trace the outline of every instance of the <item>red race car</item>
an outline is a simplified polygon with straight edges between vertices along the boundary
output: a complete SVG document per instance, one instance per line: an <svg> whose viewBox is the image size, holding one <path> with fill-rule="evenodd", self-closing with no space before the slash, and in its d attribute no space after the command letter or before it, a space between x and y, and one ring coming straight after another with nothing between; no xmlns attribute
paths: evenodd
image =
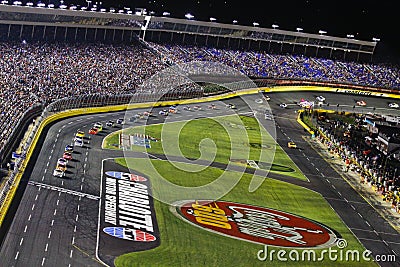
<svg viewBox="0 0 400 267"><path fill-rule="evenodd" d="M71 160L72 158L72 153L68 152L64 152L63 157L63 158L67 160Z"/></svg>
<svg viewBox="0 0 400 267"><path fill-rule="evenodd" d="M96 135L98 133L99 129L94 127L89 130L89 134Z"/></svg>

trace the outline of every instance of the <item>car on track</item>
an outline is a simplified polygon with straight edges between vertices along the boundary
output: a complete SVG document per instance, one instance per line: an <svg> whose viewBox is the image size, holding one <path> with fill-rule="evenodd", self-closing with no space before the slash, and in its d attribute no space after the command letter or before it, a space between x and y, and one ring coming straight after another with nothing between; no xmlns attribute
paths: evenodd
<svg viewBox="0 0 400 267"><path fill-rule="evenodd" d="M63 158L59 158L57 162L57 165L66 165L68 161L69 160L67 160Z"/></svg>
<svg viewBox="0 0 400 267"><path fill-rule="evenodd" d="M264 100L269 101L271 98L267 95L265 95L264 98Z"/></svg>
<svg viewBox="0 0 400 267"><path fill-rule="evenodd" d="M169 107L168 112L171 113L176 114L178 111L177 107L174 105Z"/></svg>
<svg viewBox="0 0 400 267"><path fill-rule="evenodd" d="M116 123L119 124L124 124L124 119L120 118L118 119L117 119Z"/></svg>
<svg viewBox="0 0 400 267"><path fill-rule="evenodd" d="M89 134L94 135L96 135L99 131L99 129L94 127L93 126L90 130L89 128Z"/></svg>
<svg viewBox="0 0 400 267"><path fill-rule="evenodd" d="M281 103L279 106L282 108L287 108L287 104L285 103Z"/></svg>
<svg viewBox="0 0 400 267"><path fill-rule="evenodd" d="M359 106L366 106L366 102L362 100L359 100L355 103Z"/></svg>
<svg viewBox="0 0 400 267"><path fill-rule="evenodd" d="M110 120L106 123L107 128L108 127L114 127L114 121Z"/></svg>
<svg viewBox="0 0 400 267"><path fill-rule="evenodd" d="M97 128L99 132L103 130L103 124L99 122L96 122L93 126L93 128Z"/></svg>
<svg viewBox="0 0 400 267"><path fill-rule="evenodd" d="M56 165L56 169L60 170L64 172L66 171L67 167L66 163L59 163Z"/></svg>
<svg viewBox="0 0 400 267"><path fill-rule="evenodd" d="M236 106L234 104L230 103L226 105L228 106L227 107L231 109L236 109Z"/></svg>
<svg viewBox="0 0 400 267"><path fill-rule="evenodd" d="M184 105L183 110L190 111L191 111L191 107L189 106L185 106Z"/></svg>
<svg viewBox="0 0 400 267"><path fill-rule="evenodd" d="M164 109L165 110L160 110L159 113L159 115L168 116L168 110Z"/></svg>
<svg viewBox="0 0 400 267"><path fill-rule="evenodd" d="M54 168L53 175L53 176L61 178L65 176L65 171L61 170L60 168L56 168L55 170Z"/></svg>
<svg viewBox="0 0 400 267"><path fill-rule="evenodd" d="M297 146L294 142L290 141L292 142L288 142L288 147L291 148L297 148Z"/></svg>
<svg viewBox="0 0 400 267"><path fill-rule="evenodd" d="M64 150L64 151L69 152L71 152L72 153L74 148L73 145L69 144L68 145L67 144Z"/></svg>
<svg viewBox="0 0 400 267"><path fill-rule="evenodd" d="M390 103L387 105L391 108L399 108L399 104L395 103Z"/></svg>
<svg viewBox="0 0 400 267"><path fill-rule="evenodd" d="M320 102L324 102L326 100L325 97L321 96L317 96L316 99L316 100Z"/></svg>
<svg viewBox="0 0 400 267"><path fill-rule="evenodd" d="M68 152L64 152L63 157L63 158L67 160L71 160L72 158L72 153Z"/></svg>
<svg viewBox="0 0 400 267"><path fill-rule="evenodd" d="M84 142L82 138L75 138L74 143L75 146L83 147Z"/></svg>
<svg viewBox="0 0 400 267"><path fill-rule="evenodd" d="M199 111L197 110L202 110L202 107L198 105L195 105L193 108L193 109Z"/></svg>
<svg viewBox="0 0 400 267"><path fill-rule="evenodd" d="M84 138L85 137L85 133L83 131L79 130L76 134L75 136L77 137Z"/></svg>

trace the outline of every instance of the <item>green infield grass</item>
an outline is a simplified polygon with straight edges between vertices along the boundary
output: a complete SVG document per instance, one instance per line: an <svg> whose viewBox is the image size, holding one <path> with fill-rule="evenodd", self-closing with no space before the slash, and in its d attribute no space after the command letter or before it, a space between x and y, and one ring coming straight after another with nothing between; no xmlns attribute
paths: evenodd
<svg viewBox="0 0 400 267"><path fill-rule="evenodd" d="M272 172L303 180L308 180L304 175L283 150L263 128L260 128L256 118L236 115L212 118L197 119L186 121L135 127L124 129L123 132L125 135L142 134L148 135L159 140L158 142L151 142L151 148L147 148L139 146L131 146L132 151L143 151L154 154L160 154L180 156L192 159L202 159L215 162L225 163L246 164L246 160L255 160L261 169L268 169ZM106 137L104 144L104 149L117 149L119 142L119 137L122 131L118 131Z"/></svg>
<svg viewBox="0 0 400 267"><path fill-rule="evenodd" d="M279 261L276 257L272 260L260 261L257 257L258 251L264 249L264 246L224 236L201 229L186 222L174 215L170 210L171 206L155 199L154 203L161 242L160 246L151 250L126 254L118 257L115 262L116 267L135 266L378 266L374 263L365 261L353 261L340 260L332 261L326 256L323 261ZM302 187L271 179L265 179L261 186L255 191L251 193L247 190L252 176L244 173L237 185L220 199L222 200L236 202L276 209L295 214L322 223L338 232L342 238L346 240L348 244L345 250L357 250L361 253L365 250L362 246L322 196L315 192ZM162 184L156 177L161 176L172 183L189 187L201 186L213 181L223 174L230 176L235 179L235 172L224 171L213 167L208 167L198 172L183 171L191 168L190 164L144 159L131 158L127 159L116 159L117 163L139 172L150 178L153 191L159 191L164 195ZM168 192L172 198L181 199L194 199L189 195L177 195L172 192ZM322 249L316 249L317 260L320 256ZM269 249L282 249L275 247L269 247ZM289 249L283 249L288 253Z"/></svg>

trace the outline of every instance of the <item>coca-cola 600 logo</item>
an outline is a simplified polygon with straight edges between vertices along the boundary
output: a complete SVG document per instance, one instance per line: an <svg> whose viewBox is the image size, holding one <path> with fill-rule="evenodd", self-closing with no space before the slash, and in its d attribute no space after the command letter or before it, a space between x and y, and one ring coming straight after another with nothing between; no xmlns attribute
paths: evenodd
<svg viewBox="0 0 400 267"><path fill-rule="evenodd" d="M174 213L183 218L187 221L197 226L216 233L251 242L267 245L282 247L319 248L333 246L338 238L334 231L322 224L296 215L273 209L237 203L221 201L197 200L199 201L188 200L175 203Z"/></svg>

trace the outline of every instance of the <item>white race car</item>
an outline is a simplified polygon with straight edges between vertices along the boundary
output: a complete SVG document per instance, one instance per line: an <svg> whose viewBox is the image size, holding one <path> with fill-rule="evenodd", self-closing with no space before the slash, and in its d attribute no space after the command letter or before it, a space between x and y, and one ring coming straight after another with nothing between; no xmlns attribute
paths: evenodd
<svg viewBox="0 0 400 267"><path fill-rule="evenodd" d="M399 108L399 104L395 103L390 103L387 105L391 108Z"/></svg>
<svg viewBox="0 0 400 267"><path fill-rule="evenodd" d="M56 168L53 172L53 176L61 178L65 176L65 172L58 168Z"/></svg>
<svg viewBox="0 0 400 267"><path fill-rule="evenodd" d="M285 103L281 103L280 106L282 108L287 108L287 104Z"/></svg>
<svg viewBox="0 0 400 267"><path fill-rule="evenodd" d="M324 102L325 101L325 97L321 96L317 96L316 99L320 102Z"/></svg>
<svg viewBox="0 0 400 267"><path fill-rule="evenodd" d="M362 100L360 100L356 102L358 106L366 106L366 102Z"/></svg>

